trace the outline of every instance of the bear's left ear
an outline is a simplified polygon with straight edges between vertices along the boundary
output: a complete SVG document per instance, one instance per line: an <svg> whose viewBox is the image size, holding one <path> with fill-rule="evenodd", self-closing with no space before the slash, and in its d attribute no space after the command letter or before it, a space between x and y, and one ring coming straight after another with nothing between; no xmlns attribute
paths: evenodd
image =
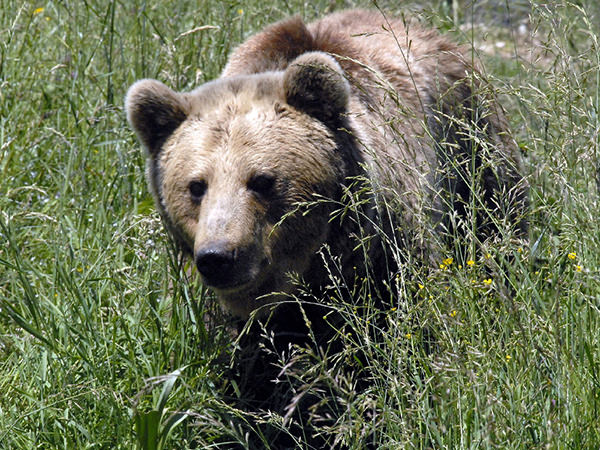
<svg viewBox="0 0 600 450"><path fill-rule="evenodd" d="M283 81L283 87L286 103L314 117L328 125L336 125L340 115L346 112L350 93L350 86L344 75L343 70L334 58L322 52L310 52L301 55L293 61L285 71Z"/></svg>
<svg viewBox="0 0 600 450"><path fill-rule="evenodd" d="M167 139L187 117L189 106L183 94L176 93L157 80L145 79L137 82L131 86L126 95L125 106L128 120L141 142L152 156L156 156Z"/></svg>

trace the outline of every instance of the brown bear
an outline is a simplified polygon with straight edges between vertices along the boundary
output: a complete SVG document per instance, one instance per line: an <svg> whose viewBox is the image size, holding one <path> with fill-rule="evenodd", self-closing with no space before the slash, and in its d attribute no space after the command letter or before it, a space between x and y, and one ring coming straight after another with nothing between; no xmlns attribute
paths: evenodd
<svg viewBox="0 0 600 450"><path fill-rule="evenodd" d="M527 186L521 173L518 148L508 133L504 117L470 52L434 31L373 11L353 10L335 13L306 26L298 16L275 24L242 43L232 54L221 77L186 93L177 93L155 80L140 80L131 87L126 98L127 118L147 151L148 181L165 225L185 253L193 257L203 281L233 314L244 319L257 309L266 310L295 292L298 278L317 291L331 283L331 276L348 281L369 274L388 280L407 255L418 255L426 265L443 243L442 235L455 236L459 230L475 231L476 239L524 235ZM338 274L325 267L326 254L335 259ZM386 245L393 245L397 252L385 252Z"/></svg>

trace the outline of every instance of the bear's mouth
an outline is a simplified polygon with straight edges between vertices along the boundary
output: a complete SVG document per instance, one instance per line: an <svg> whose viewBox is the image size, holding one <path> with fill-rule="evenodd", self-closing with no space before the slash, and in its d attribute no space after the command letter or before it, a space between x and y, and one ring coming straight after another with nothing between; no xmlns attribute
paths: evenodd
<svg viewBox="0 0 600 450"><path fill-rule="evenodd" d="M252 291L255 287L263 282L267 275L266 273L269 262L267 258L263 258L260 262L254 263L247 261L237 261L229 267L216 271L210 272L199 270L202 278L203 284L213 290L219 295L226 295L238 293L245 291Z"/></svg>
<svg viewBox="0 0 600 450"><path fill-rule="evenodd" d="M232 283L231 280L224 280L214 281L208 280L203 275L203 284L204 284L213 290L219 293L232 293L240 291L249 286L253 284L253 280L251 278L247 279L235 280Z"/></svg>

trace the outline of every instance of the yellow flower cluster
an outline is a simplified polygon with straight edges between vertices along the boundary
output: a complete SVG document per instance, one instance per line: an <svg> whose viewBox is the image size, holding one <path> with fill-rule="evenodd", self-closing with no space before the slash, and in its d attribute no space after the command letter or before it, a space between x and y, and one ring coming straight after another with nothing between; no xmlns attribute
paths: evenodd
<svg viewBox="0 0 600 450"><path fill-rule="evenodd" d="M571 261L575 261L577 258L577 253L573 251L567 254L567 258L571 260ZM583 268L584 267L580 264L576 264L574 267L576 272L582 272Z"/></svg>
<svg viewBox="0 0 600 450"><path fill-rule="evenodd" d="M440 265L439 268L442 270L446 270L453 262L454 261L452 257L447 257L449 258L444 259Z"/></svg>

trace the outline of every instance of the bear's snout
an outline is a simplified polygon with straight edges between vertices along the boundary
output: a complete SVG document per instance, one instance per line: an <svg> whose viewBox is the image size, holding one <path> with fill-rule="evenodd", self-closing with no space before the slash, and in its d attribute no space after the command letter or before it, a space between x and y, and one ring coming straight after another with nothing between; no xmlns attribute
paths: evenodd
<svg viewBox="0 0 600 450"><path fill-rule="evenodd" d="M195 263L206 285L219 290L225 290L237 288L251 282L256 274L253 266L252 259L248 257L250 253L247 249L239 248L232 245L227 241L218 241L206 245L198 249L195 253Z"/></svg>
<svg viewBox="0 0 600 450"><path fill-rule="evenodd" d="M231 274L239 252L235 249L230 249L226 242L214 243L198 250L195 256L196 267L208 285L214 287L220 287L230 284L233 280Z"/></svg>

